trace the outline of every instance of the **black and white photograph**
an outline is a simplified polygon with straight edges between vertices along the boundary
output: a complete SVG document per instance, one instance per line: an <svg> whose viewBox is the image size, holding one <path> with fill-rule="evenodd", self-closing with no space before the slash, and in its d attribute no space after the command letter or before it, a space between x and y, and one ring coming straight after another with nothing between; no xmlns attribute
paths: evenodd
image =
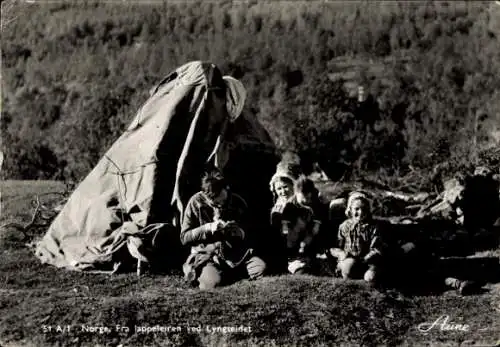
<svg viewBox="0 0 500 347"><path fill-rule="evenodd" d="M310 346L315 347L338 346L500 346L500 1L308 0L5 0L1 2L0 233L0 347L37 346L133 347L138 346Z"/></svg>

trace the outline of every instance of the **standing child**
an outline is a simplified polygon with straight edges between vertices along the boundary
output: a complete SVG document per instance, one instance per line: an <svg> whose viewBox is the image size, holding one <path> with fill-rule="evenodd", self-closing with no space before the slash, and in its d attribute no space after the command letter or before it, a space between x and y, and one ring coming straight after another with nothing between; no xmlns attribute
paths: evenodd
<svg viewBox="0 0 500 347"><path fill-rule="evenodd" d="M362 276L364 280L370 283L374 283L379 273L380 258L382 254L383 244L377 227L372 218L369 200L365 194L359 192L355 192L350 195L347 204L346 214L348 218L339 226L338 241L338 248L333 248L329 251L338 261L338 268L341 272L343 278L357 278Z"/></svg>
<svg viewBox="0 0 500 347"><path fill-rule="evenodd" d="M270 228L266 240L266 248L269 268L269 272L274 273L281 273L286 272L287 265L286 254L286 249L282 241L281 234L282 216L283 210L289 200L293 195L293 188L294 182L297 177L294 176L287 166L280 162L277 167L276 173L272 177L270 181L270 190L273 196L273 206L270 212Z"/></svg>

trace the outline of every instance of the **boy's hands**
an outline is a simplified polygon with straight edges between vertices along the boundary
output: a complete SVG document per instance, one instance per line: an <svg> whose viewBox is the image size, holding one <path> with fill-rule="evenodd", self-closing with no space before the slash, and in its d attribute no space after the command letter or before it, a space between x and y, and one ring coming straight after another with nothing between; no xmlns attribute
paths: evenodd
<svg viewBox="0 0 500 347"><path fill-rule="evenodd" d="M244 234L243 232L235 221L228 221L218 220L211 223L210 230L212 233L212 235L216 235L222 238L228 238L235 237L244 238Z"/></svg>
<svg viewBox="0 0 500 347"><path fill-rule="evenodd" d="M217 220L208 224L210 224L210 230L212 234L214 234L221 231L225 226L226 224L226 222L221 220Z"/></svg>
<svg viewBox="0 0 500 347"><path fill-rule="evenodd" d="M223 229L230 228L231 228L238 225L237 224L235 221L228 221L220 220L216 220L216 221L209 223L211 232L214 233L218 231L222 231Z"/></svg>

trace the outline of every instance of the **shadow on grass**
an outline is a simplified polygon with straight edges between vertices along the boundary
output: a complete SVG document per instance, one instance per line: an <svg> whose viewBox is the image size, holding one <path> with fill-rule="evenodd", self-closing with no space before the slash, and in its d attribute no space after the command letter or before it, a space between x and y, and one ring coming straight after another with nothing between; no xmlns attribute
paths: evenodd
<svg viewBox="0 0 500 347"><path fill-rule="evenodd" d="M390 288L395 289L408 296L415 296L438 295L449 290L457 290L458 288L446 283L445 279L452 278L462 281L467 281L471 282L471 288L469 292L462 294L473 295L482 294L489 291L483 287L489 283L493 284L500 283L500 263L498 257L477 257L473 258L455 257L450 257L446 258L438 258L425 261L421 259L417 259L412 261L400 261L390 270L394 271L385 276L385 285Z"/></svg>
<svg viewBox="0 0 500 347"><path fill-rule="evenodd" d="M461 281L472 281L474 289L469 294L478 294L485 291L480 288L489 283L500 283L500 268L498 246L500 231L494 228L490 231L468 232L459 226L447 220L424 220L411 224L398 223L392 224L385 220L380 222L385 238L388 242L390 252L385 264L386 269L383 280L385 286L396 289L407 295L437 295L453 288L449 283L445 285L445 278L454 278ZM413 244L414 248L406 252L400 247L405 244ZM478 253L485 250L490 250L486 252Z"/></svg>

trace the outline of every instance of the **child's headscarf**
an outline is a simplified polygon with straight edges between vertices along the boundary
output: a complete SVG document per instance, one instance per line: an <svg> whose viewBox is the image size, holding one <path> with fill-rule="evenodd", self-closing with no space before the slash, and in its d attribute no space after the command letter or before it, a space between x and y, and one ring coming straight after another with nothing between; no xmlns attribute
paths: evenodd
<svg viewBox="0 0 500 347"><path fill-rule="evenodd" d="M276 191L275 186L280 180L287 181L291 184L293 190L293 186L296 179L289 170L282 166L278 165L275 173L272 177L269 184L270 184L270 189L273 194L274 197L276 197Z"/></svg>

